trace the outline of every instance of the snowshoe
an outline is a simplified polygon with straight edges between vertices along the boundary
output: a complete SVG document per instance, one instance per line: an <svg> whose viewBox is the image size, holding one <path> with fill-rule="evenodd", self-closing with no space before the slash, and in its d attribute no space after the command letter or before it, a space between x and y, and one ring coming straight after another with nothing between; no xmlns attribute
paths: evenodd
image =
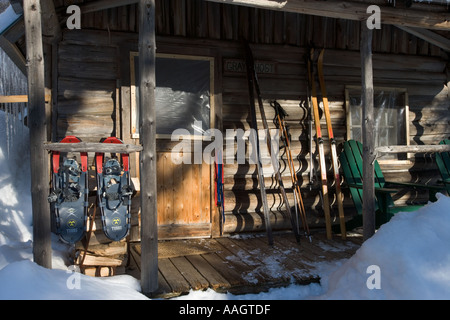
<svg viewBox="0 0 450 320"><path fill-rule="evenodd" d="M106 159L106 161L103 153L96 153L96 166L97 174L98 200L101 214L104 234L112 241L119 241L123 239L128 235L130 228L131 199L133 191L129 169L129 154L122 154L121 158L121 162L116 158ZM108 138L102 143L113 143L118 144L122 143L118 138Z"/></svg>
<svg viewBox="0 0 450 320"><path fill-rule="evenodd" d="M87 153L81 153L81 166L76 159L70 159L64 158L60 164L60 152L52 152L52 158L53 176L51 193L48 199L52 206L52 210L56 220L56 231L62 241L70 244L74 244L82 239L86 231L86 226L88 207L88 178L87 173L88 169L87 162ZM81 142L78 138L70 136L63 139L60 143L77 143Z"/></svg>

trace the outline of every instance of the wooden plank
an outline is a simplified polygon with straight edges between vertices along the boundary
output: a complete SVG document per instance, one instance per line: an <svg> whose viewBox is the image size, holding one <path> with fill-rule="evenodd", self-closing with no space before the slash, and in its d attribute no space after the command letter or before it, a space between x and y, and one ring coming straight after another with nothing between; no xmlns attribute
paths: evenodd
<svg viewBox="0 0 450 320"><path fill-rule="evenodd" d="M239 247L235 245L232 241L227 238L219 238L214 240L223 247L223 250L216 251L216 254L229 263L240 275L246 281L248 285L257 285L258 283L262 283L266 281L271 278L263 274L258 273L260 272L255 272L255 266L259 266L259 261L255 262L247 259L242 254L246 255L247 254Z"/></svg>
<svg viewBox="0 0 450 320"><path fill-rule="evenodd" d="M53 143L44 143L43 149L48 151L71 152L93 152L116 153L130 153L139 152L143 150L142 146L133 145L119 144L115 144L93 143L82 142L80 143L69 144Z"/></svg>
<svg viewBox="0 0 450 320"><path fill-rule="evenodd" d="M273 250L272 246L268 246L267 244L261 243L257 240L256 244L254 239L248 239L242 240L230 239L233 243L241 248L247 255L244 261L251 261L255 264L255 268L254 272L257 272L262 275L266 276L266 282L275 283L279 283L280 281L288 284L290 280L290 276L279 268L279 263L277 267L276 256L271 256L270 250ZM269 269L268 267L269 263L273 265Z"/></svg>
<svg viewBox="0 0 450 320"><path fill-rule="evenodd" d="M402 26L396 26L399 28L411 34L432 44L448 52L450 52L450 40L436 33L426 29L421 28L417 28Z"/></svg>
<svg viewBox="0 0 450 320"><path fill-rule="evenodd" d="M184 219L184 203L186 198L186 192L183 185L183 174L184 169L189 169L183 164L176 164L172 163L172 175L173 184L172 188L173 198L174 223L182 224L184 222L183 217Z"/></svg>
<svg viewBox="0 0 450 320"><path fill-rule="evenodd" d="M224 260L218 255L215 253L202 254L202 257L217 271L229 282L232 287L239 286L247 285L247 281L243 279L241 274L234 270L229 262Z"/></svg>
<svg viewBox="0 0 450 320"><path fill-rule="evenodd" d="M202 162L200 170L201 182L201 186L200 203L201 201L200 216L201 214L200 221L203 222L209 222L213 223L214 228L214 221L216 221L213 216L218 212L210 205L215 202L210 199L214 197L214 185L212 185L212 179L211 175L212 173L211 166L204 162Z"/></svg>
<svg viewBox="0 0 450 320"><path fill-rule="evenodd" d="M232 286L227 279L226 279L211 266L202 256L195 255L193 256L188 256L186 257L199 272L209 281L210 285L214 290L219 291L225 291Z"/></svg>
<svg viewBox="0 0 450 320"><path fill-rule="evenodd" d="M25 59L23 55L18 48L16 44L10 41L2 35L0 35L0 46L3 50L9 57L23 74L26 76L27 72L27 68Z"/></svg>
<svg viewBox="0 0 450 320"><path fill-rule="evenodd" d="M139 46L140 50L139 54L140 84L140 99L139 103L141 123L140 127L142 131L141 142L143 146L143 150L141 154L140 178L141 184L141 238L142 244L141 285L143 293L149 293L156 292L158 287L158 243L157 210L157 168L156 145L156 121L155 98L156 76L155 78L156 55L155 22L155 0L139 0Z"/></svg>
<svg viewBox="0 0 450 320"><path fill-rule="evenodd" d="M159 259L158 263L160 272L171 288L172 292L179 293L185 293L189 292L190 288L189 284L179 271L173 264L169 259ZM142 255L141 257L141 267L142 265Z"/></svg>
<svg viewBox="0 0 450 320"><path fill-rule="evenodd" d="M182 276L186 279L190 286L194 290L201 290L205 289L209 287L209 283L193 266L185 257L175 257L170 259L171 261L180 272Z"/></svg>
<svg viewBox="0 0 450 320"><path fill-rule="evenodd" d="M284 254L274 246L267 246L261 238L257 237L248 239L242 241L243 245L255 248L252 253L257 256L262 261L262 265L265 271L273 276L283 282L291 282L293 277L300 279L304 275L308 268L303 264L295 262L288 258L286 254ZM277 239L275 239L275 243L277 243Z"/></svg>
<svg viewBox="0 0 450 320"><path fill-rule="evenodd" d="M141 264L141 247L138 245L131 245L131 248L130 253L136 268L138 269L139 273L132 271L131 272L135 277L139 279L140 278ZM158 269L158 293L171 296L170 295L172 289L171 288L162 274ZM128 268L128 273L130 273L130 271Z"/></svg>
<svg viewBox="0 0 450 320"><path fill-rule="evenodd" d="M54 1L50 0L41 0L42 16L42 34L44 42L53 43L57 43L62 37L62 33L60 24L55 9Z"/></svg>
<svg viewBox="0 0 450 320"><path fill-rule="evenodd" d="M28 95L15 95L13 96L0 96L0 103L28 103ZM51 95L45 95L45 102L49 102L51 99Z"/></svg>
<svg viewBox="0 0 450 320"><path fill-rule="evenodd" d="M48 163L48 155L42 147L43 143L47 141L47 133L45 103L44 60L41 24L41 12L40 1L34 0L25 0L23 4L24 10L27 55L28 67L28 95L29 107L28 120L30 136L31 187L33 222L33 257L35 262L39 265L48 268L52 268L51 225L50 208L47 200L49 172Z"/></svg>
<svg viewBox="0 0 450 320"><path fill-rule="evenodd" d="M163 175L164 187L165 193L164 202L160 208L160 213L163 217L159 220L164 224L176 224L177 221L174 210L174 177L173 162L171 161L171 157L170 153L164 153L164 154L161 160L164 162L163 171L164 169Z"/></svg>
<svg viewBox="0 0 450 320"><path fill-rule="evenodd" d="M312 263L322 261L325 259L315 252L311 252L310 248L311 246L310 242L307 240L302 241L299 248L298 245L295 241L291 241L290 236L283 235L277 238L277 243L275 246L277 249L279 244L283 248L290 248L294 253L290 255L295 257L290 258L295 261L300 261L303 263L308 263L308 262Z"/></svg>
<svg viewBox="0 0 450 320"><path fill-rule="evenodd" d="M406 153L431 153L450 152L450 145L411 145L409 146L388 146L375 148L377 153L389 154ZM449 134L444 134L445 136Z"/></svg>

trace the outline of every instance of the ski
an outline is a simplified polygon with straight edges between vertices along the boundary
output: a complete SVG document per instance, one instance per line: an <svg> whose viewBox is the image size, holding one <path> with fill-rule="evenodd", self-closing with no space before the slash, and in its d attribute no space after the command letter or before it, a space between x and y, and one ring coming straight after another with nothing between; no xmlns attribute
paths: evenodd
<svg viewBox="0 0 450 320"><path fill-rule="evenodd" d="M88 157L87 153L80 153L81 162L81 166L76 159L71 159L67 158L61 159L61 152L54 151L52 154L52 188L48 199L51 204L56 223L56 231L62 241L69 244L74 244L82 239L86 231L86 225L88 209L88 197L89 193L88 186ZM59 143L80 143L81 140L73 136L67 136Z"/></svg>
<svg viewBox="0 0 450 320"><path fill-rule="evenodd" d="M319 55L318 66L318 73L319 79L322 95L323 106L325 115L330 142L332 161L333 170L335 182L336 195L338 207L339 216L341 233L342 239L345 240L346 238L345 217L344 214L343 201L341 189L341 182L339 170L338 159L336 147L336 141L334 137L329 106L329 102L327 97L327 93L324 76L323 67L323 59L325 50L323 49Z"/></svg>
<svg viewBox="0 0 450 320"><path fill-rule="evenodd" d="M328 191L327 176L325 159L324 148L324 143L321 130L319 108L316 90L316 87L313 75L313 65L312 61L314 53L314 49L312 49L311 54L308 60L307 71L308 69L308 85L310 88L311 99L313 108L313 114L316 132L316 138L317 146L319 154L319 162L321 178L322 196L322 200L325 217L327 238L332 239L331 219L329 201Z"/></svg>
<svg viewBox="0 0 450 320"><path fill-rule="evenodd" d="M114 156L106 160L104 153L96 153L95 157L97 185L97 193L103 229L106 236L113 241L119 241L125 238L129 232L131 224L131 197L133 193L133 189L131 185L131 178L129 168L129 154L121 154L121 160ZM122 141L115 137L111 137L104 140L103 143L122 144Z"/></svg>
<svg viewBox="0 0 450 320"><path fill-rule="evenodd" d="M222 236L224 228L225 223L225 219L224 196L224 183L223 160L223 155L222 150L219 150L216 155L214 178L215 184L215 201L216 205L219 209L221 217L220 222L220 232Z"/></svg>
<svg viewBox="0 0 450 320"><path fill-rule="evenodd" d="M251 49L248 43L246 43L246 60L249 84L252 118L254 121L254 128L257 132L256 118L256 114L253 91L254 90L256 91L256 95L258 102L261 118L266 135L266 141L271 161L282 197L286 208L287 213L291 222L292 228L297 242L300 242L300 237L294 216L292 214L291 210L279 169L278 159L276 159L272 144L270 133L265 113L259 85L258 77L254 65L255 63ZM262 176L262 180L260 180L260 185L264 185L264 176ZM258 157L261 155L258 151Z"/></svg>
<svg viewBox="0 0 450 320"><path fill-rule="evenodd" d="M264 217L267 236L269 245L273 245L273 239L271 223L269 213L269 208L267 200L263 170L261 161L261 157L259 139L258 129L257 125L256 112L254 90L254 63L251 51L249 47L248 43L245 43L246 61L247 75L249 95L250 107L251 123L251 127L254 132L249 137L252 141L253 147L257 149L252 151L256 153L257 157L256 161L258 180L259 184Z"/></svg>
<svg viewBox="0 0 450 320"><path fill-rule="evenodd" d="M296 209L299 208L300 212L300 216L305 234L311 242L311 237L308 224L306 218L306 212L304 206L303 200L294 163L290 146L290 137L286 123L285 119L288 115L281 105L276 101L272 101L271 104L275 111L276 119L276 125L281 133L281 137L284 141L284 146L288 162L291 178L292 183L292 187L296 204Z"/></svg>

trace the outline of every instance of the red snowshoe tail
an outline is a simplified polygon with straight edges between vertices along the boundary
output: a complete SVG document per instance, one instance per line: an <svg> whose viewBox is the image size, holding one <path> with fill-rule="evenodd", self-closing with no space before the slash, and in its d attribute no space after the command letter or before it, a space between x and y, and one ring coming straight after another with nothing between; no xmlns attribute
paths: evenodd
<svg viewBox="0 0 450 320"><path fill-rule="evenodd" d="M60 152L52 152L52 164L53 170L52 187L52 191L49 197L49 202L53 204L52 211L55 216L57 232L63 242L73 244L81 240L85 233L88 207L88 182L87 178L88 164L88 153L80 153L81 161L81 166L75 159L63 159L63 163L61 168L61 156ZM81 140L73 136L67 136L59 142L64 144L73 143L81 143Z"/></svg>
<svg viewBox="0 0 450 320"><path fill-rule="evenodd" d="M124 171L128 172L129 170L129 154L121 154L123 167ZM116 137L109 137L104 140L103 143L118 144L123 144L123 142L119 139Z"/></svg>
<svg viewBox="0 0 450 320"><path fill-rule="evenodd" d="M60 166L60 152L56 151L55 151L53 152L52 153L52 161L53 173L57 174L59 172ZM81 141L80 139L74 136L67 136L60 141L60 143L80 143ZM85 167L85 171L83 167L83 172L87 171L87 154L86 152ZM82 155L82 164L83 162L83 153Z"/></svg>

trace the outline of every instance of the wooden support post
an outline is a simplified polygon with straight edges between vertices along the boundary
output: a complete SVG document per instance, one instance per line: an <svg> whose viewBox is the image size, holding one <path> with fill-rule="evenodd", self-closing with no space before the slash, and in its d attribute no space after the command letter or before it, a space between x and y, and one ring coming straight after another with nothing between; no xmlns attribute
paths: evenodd
<svg viewBox="0 0 450 320"><path fill-rule="evenodd" d="M50 208L47 199L49 188L48 155L43 148L43 144L47 141L45 102L44 63L41 23L41 9L39 0L24 0L23 6L24 13L28 70L28 84L29 120L31 175L31 188L33 220L33 251L34 261L41 266L48 268L52 268L51 235L51 227Z"/></svg>
<svg viewBox="0 0 450 320"><path fill-rule="evenodd" d="M361 42L360 46L361 56L362 84L362 110L363 120L362 124L363 146L363 231L364 241L373 236L375 232L375 195L374 172L374 164L376 157L375 153L374 124L374 97L373 78L372 55L372 40L373 32L367 26L365 21L361 21Z"/></svg>
<svg viewBox="0 0 450 320"><path fill-rule="evenodd" d="M140 74L139 89L140 126L141 130L140 135L143 151L141 152L140 167L141 191L141 285L143 293L148 294L154 293L158 288L158 237L157 214L157 186L156 179L157 175L156 136L155 88L156 84L155 77L156 44L155 33L155 0L139 0L139 70Z"/></svg>

